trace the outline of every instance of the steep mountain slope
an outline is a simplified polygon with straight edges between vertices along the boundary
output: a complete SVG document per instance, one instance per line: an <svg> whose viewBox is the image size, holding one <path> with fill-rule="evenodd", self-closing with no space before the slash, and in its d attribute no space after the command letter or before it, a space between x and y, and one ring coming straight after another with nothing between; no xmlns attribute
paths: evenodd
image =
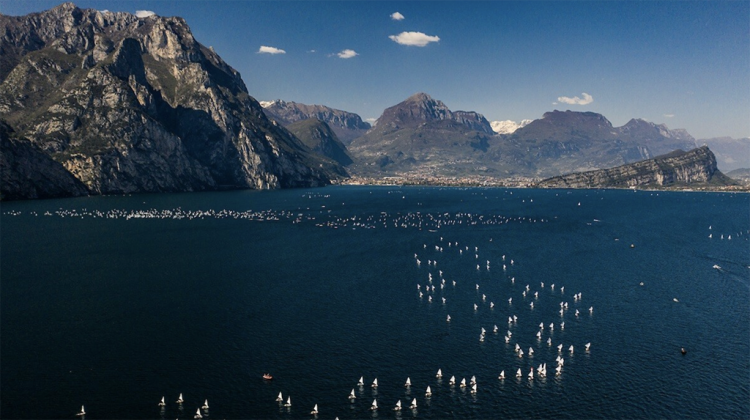
<svg viewBox="0 0 750 420"><path fill-rule="evenodd" d="M646 187L677 185L691 186L704 185L735 185L734 181L729 178L717 169L715 156L706 145L687 152L680 150L651 159L607 169L577 173L554 177L542 181L536 186L544 188L613 188Z"/></svg>
<svg viewBox="0 0 750 420"><path fill-rule="evenodd" d="M10 126L0 120L0 199L7 200L77 196L87 195L88 191L85 186L71 174L59 163L53 160L49 156L26 139L17 137Z"/></svg>
<svg viewBox="0 0 750 420"><path fill-rule="evenodd" d="M61 164L93 193L184 191L224 188L274 188L325 184L337 170L322 162L294 137L268 120L257 102L249 94L239 75L212 50L203 46L194 39L185 21L178 17L137 17L128 13L101 12L66 3L47 11L20 17L0 16L1 44L0 67L0 111L13 128Z"/></svg>
<svg viewBox="0 0 750 420"><path fill-rule="evenodd" d="M300 121L291 124L285 127L305 144L311 150L335 161L344 166L351 164L352 160L347 151L345 146L338 138L329 125L324 122L314 118Z"/></svg>
<svg viewBox="0 0 750 420"><path fill-rule="evenodd" d="M350 170L363 174L400 171L439 171L444 174L468 171L487 149L494 133L488 121L481 115L474 112L452 111L442 102L422 93L418 93L400 103L385 110L372 129L363 136L354 140L349 146L350 153L355 156L355 164Z"/></svg>
<svg viewBox="0 0 750 420"><path fill-rule="evenodd" d="M311 119L316 119L324 122L335 132L337 136L343 143L348 144L354 139L364 134L367 130L371 128L369 124L363 121L359 115L321 105L308 105L290 101L277 100L273 101L263 101L261 104L266 115L282 124L286 126L296 122Z"/></svg>

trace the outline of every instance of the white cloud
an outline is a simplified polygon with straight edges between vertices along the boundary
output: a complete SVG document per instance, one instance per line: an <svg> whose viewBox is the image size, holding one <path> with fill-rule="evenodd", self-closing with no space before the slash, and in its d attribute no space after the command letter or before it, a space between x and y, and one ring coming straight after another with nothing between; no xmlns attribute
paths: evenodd
<svg viewBox="0 0 750 420"><path fill-rule="evenodd" d="M663 116L667 118L672 118L676 115L672 114L664 114Z"/></svg>
<svg viewBox="0 0 750 420"><path fill-rule="evenodd" d="M135 16L139 18L145 18L150 16L155 15L155 12L148 10L138 10L135 12Z"/></svg>
<svg viewBox="0 0 750 420"><path fill-rule="evenodd" d="M271 54L285 54L286 52L285 50L273 47L267 46L261 46L257 52L257 53L262 54L260 53Z"/></svg>
<svg viewBox="0 0 750 420"><path fill-rule="evenodd" d="M392 20L400 21L405 19L404 15L398 12L396 12L390 15L390 16Z"/></svg>
<svg viewBox="0 0 750 420"><path fill-rule="evenodd" d="M309 53L314 53L318 52L314 49L306 51Z"/></svg>
<svg viewBox="0 0 750 420"><path fill-rule="evenodd" d="M364 121L369 123L371 126L375 126L375 124L377 120L377 118L374 118L370 117L372 118L365 118Z"/></svg>
<svg viewBox="0 0 750 420"><path fill-rule="evenodd" d="M432 42L437 42L441 39L437 36L433 36L427 35L421 32L403 32L397 35L393 35L389 36L390 39L402 45L423 47Z"/></svg>
<svg viewBox="0 0 750 420"><path fill-rule="evenodd" d="M583 98L575 97L569 98L571 97L558 97L557 100L563 103L575 105L585 105L589 104L593 102L593 97L585 92L582 94Z"/></svg>
<svg viewBox="0 0 750 420"><path fill-rule="evenodd" d="M346 59L352 58L358 55L360 55L353 50L349 49L346 49L336 54L339 58Z"/></svg>

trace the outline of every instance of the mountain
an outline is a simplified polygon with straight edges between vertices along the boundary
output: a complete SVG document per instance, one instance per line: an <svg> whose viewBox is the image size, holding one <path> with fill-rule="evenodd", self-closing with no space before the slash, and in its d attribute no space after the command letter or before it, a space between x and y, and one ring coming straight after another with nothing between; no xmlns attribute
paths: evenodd
<svg viewBox="0 0 750 420"><path fill-rule="evenodd" d="M490 123L492 128L495 133L500 134L510 134L514 132L518 129L523 127L529 124L533 120L525 119L523 121L517 122L511 120L499 121L493 121Z"/></svg>
<svg viewBox="0 0 750 420"><path fill-rule="evenodd" d="M739 168L731 171L726 174L729 177L735 180L737 180L746 184L750 184L750 168Z"/></svg>
<svg viewBox="0 0 750 420"><path fill-rule="evenodd" d="M546 179L536 185L542 188L612 188L680 186L735 185L734 181L717 169L715 156L706 145L687 152L680 150L651 159L607 169L570 174Z"/></svg>
<svg viewBox="0 0 750 420"><path fill-rule="evenodd" d="M701 139L697 140L697 144L707 144L716 155L718 167L725 171L730 171L741 168L750 168L750 138L746 138L716 137L718 138Z"/></svg>
<svg viewBox="0 0 750 420"><path fill-rule="evenodd" d="M0 199L6 200L79 196L85 195L89 192L86 187L59 163L50 158L47 154L25 139L17 137L11 127L0 120Z"/></svg>
<svg viewBox="0 0 750 420"><path fill-rule="evenodd" d="M478 175L499 178L519 176L528 177L547 177L574 172L611 167L646 159L678 149L688 150L695 147L695 140L683 130L670 130L666 127L635 118L621 127L614 127L603 115L591 112L554 111L545 113L542 118L523 124L508 134L496 134L485 118L474 112L452 111L443 103L423 93L419 93L398 104L385 110L373 128L348 146L356 163L348 169L356 175L369 176L395 175L466 176Z"/></svg>
<svg viewBox="0 0 750 420"><path fill-rule="evenodd" d="M362 135L370 128L370 124L363 122L359 115L321 105L307 105L289 101L277 100L272 101L262 101L261 104L266 115L285 126L299 121L311 119L317 119L326 123L336 134L341 141L347 144L356 138Z"/></svg>
<svg viewBox="0 0 750 420"><path fill-rule="evenodd" d="M318 153L337 162L343 166L349 165L353 162L346 149L346 147L338 138L328 124L315 118L295 122L285 127L292 133L310 149L314 152Z"/></svg>
<svg viewBox="0 0 750 420"><path fill-rule="evenodd" d="M136 192L186 191L226 188L270 188L324 185L341 170L321 160L293 136L266 118L258 102L250 96L238 72L225 63L215 52L196 41L183 18L151 16L140 18L128 13L100 12L66 3L47 11L19 17L0 16L0 112L7 123L22 137L27 139L81 181L92 194Z"/></svg>
<svg viewBox="0 0 750 420"><path fill-rule="evenodd" d="M385 110L371 130L361 137L354 140L347 148L355 158L355 164L349 170L359 174L380 174L389 172L439 169L441 173L469 171L487 149L494 134L488 121L481 115L475 112L459 111L452 111L442 102L422 93L418 93L400 103Z"/></svg>

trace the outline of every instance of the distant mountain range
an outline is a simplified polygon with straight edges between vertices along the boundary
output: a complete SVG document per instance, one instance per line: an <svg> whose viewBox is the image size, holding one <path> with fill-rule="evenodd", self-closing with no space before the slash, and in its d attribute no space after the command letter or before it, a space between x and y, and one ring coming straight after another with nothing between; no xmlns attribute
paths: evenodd
<svg viewBox="0 0 750 420"><path fill-rule="evenodd" d="M239 74L214 52L196 41L183 18L151 16L140 18L128 13L80 9L70 2L50 10L19 17L0 15L0 111L2 118L23 145L28 140L34 148L4 148L9 152L41 151L61 167L81 183L89 194L206 190L224 188L271 188L322 185L344 171L336 163L313 153L296 138L267 119L260 106L249 94ZM29 195L12 189L26 185L5 182L18 174L3 174L1 194L5 197ZM76 195L79 189L71 187L57 195Z"/></svg>
<svg viewBox="0 0 750 420"><path fill-rule="evenodd" d="M595 169L612 167L649 158L678 149L689 150L697 146L694 139L684 130L670 130L666 127L635 118L622 127L615 127L602 115L590 112L554 111L546 113L541 119L521 124L505 124L510 134L496 134L487 120L477 112L451 111L441 102L423 93L419 93L384 111L373 129L350 143L349 148L356 162L348 169L355 174L374 176L389 174L431 174L437 176L481 175L499 177L519 176L544 177Z"/></svg>
<svg viewBox="0 0 750 420"><path fill-rule="evenodd" d="M371 128L370 124L363 122L360 116L356 114L331 108L323 105L308 105L289 101L277 100L272 101L261 101L261 106L268 117L273 119L285 126L300 121L311 119L317 119L326 123L336 134L339 139L346 144L350 143L354 139L364 134L367 130Z"/></svg>
<svg viewBox="0 0 750 420"><path fill-rule="evenodd" d="M490 123L492 128L495 133L502 134L510 134L516 131L516 130L525 126L533 121L529 119L524 119L523 121L517 122L511 120L499 121L493 121Z"/></svg>
<svg viewBox="0 0 750 420"><path fill-rule="evenodd" d="M540 182L535 186L543 188L641 188L675 186L718 186L735 185L736 183L717 169L716 158L706 145L687 152L680 150L654 158L612 168L585 172L568 174L547 179Z"/></svg>

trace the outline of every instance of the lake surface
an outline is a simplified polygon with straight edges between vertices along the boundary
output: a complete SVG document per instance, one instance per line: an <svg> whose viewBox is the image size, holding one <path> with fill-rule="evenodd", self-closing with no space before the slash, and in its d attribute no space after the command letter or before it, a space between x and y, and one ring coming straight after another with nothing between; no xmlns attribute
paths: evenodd
<svg viewBox="0 0 750 420"><path fill-rule="evenodd" d="M1 203L0 265L0 393L2 418L74 418L83 403L88 418L191 418L207 398L211 408L204 418L311 419L310 410L318 403L320 419L497 418L750 418L750 194L457 188L331 187L318 189L122 196ZM477 380L477 391L448 384L451 376ZM291 408L275 402L278 393L291 397ZM548 375L541 377L536 369L546 362ZM558 355L564 360L559 376L555 372ZM157 404L163 395L168 405L162 410ZM271 382L260 378L266 372L275 376ZM405 410L391 410L399 399ZM369 410L374 398L380 410ZM174 403L181 392L185 404ZM416 397L417 410L407 408ZM346 398L353 388L357 399Z"/></svg>

